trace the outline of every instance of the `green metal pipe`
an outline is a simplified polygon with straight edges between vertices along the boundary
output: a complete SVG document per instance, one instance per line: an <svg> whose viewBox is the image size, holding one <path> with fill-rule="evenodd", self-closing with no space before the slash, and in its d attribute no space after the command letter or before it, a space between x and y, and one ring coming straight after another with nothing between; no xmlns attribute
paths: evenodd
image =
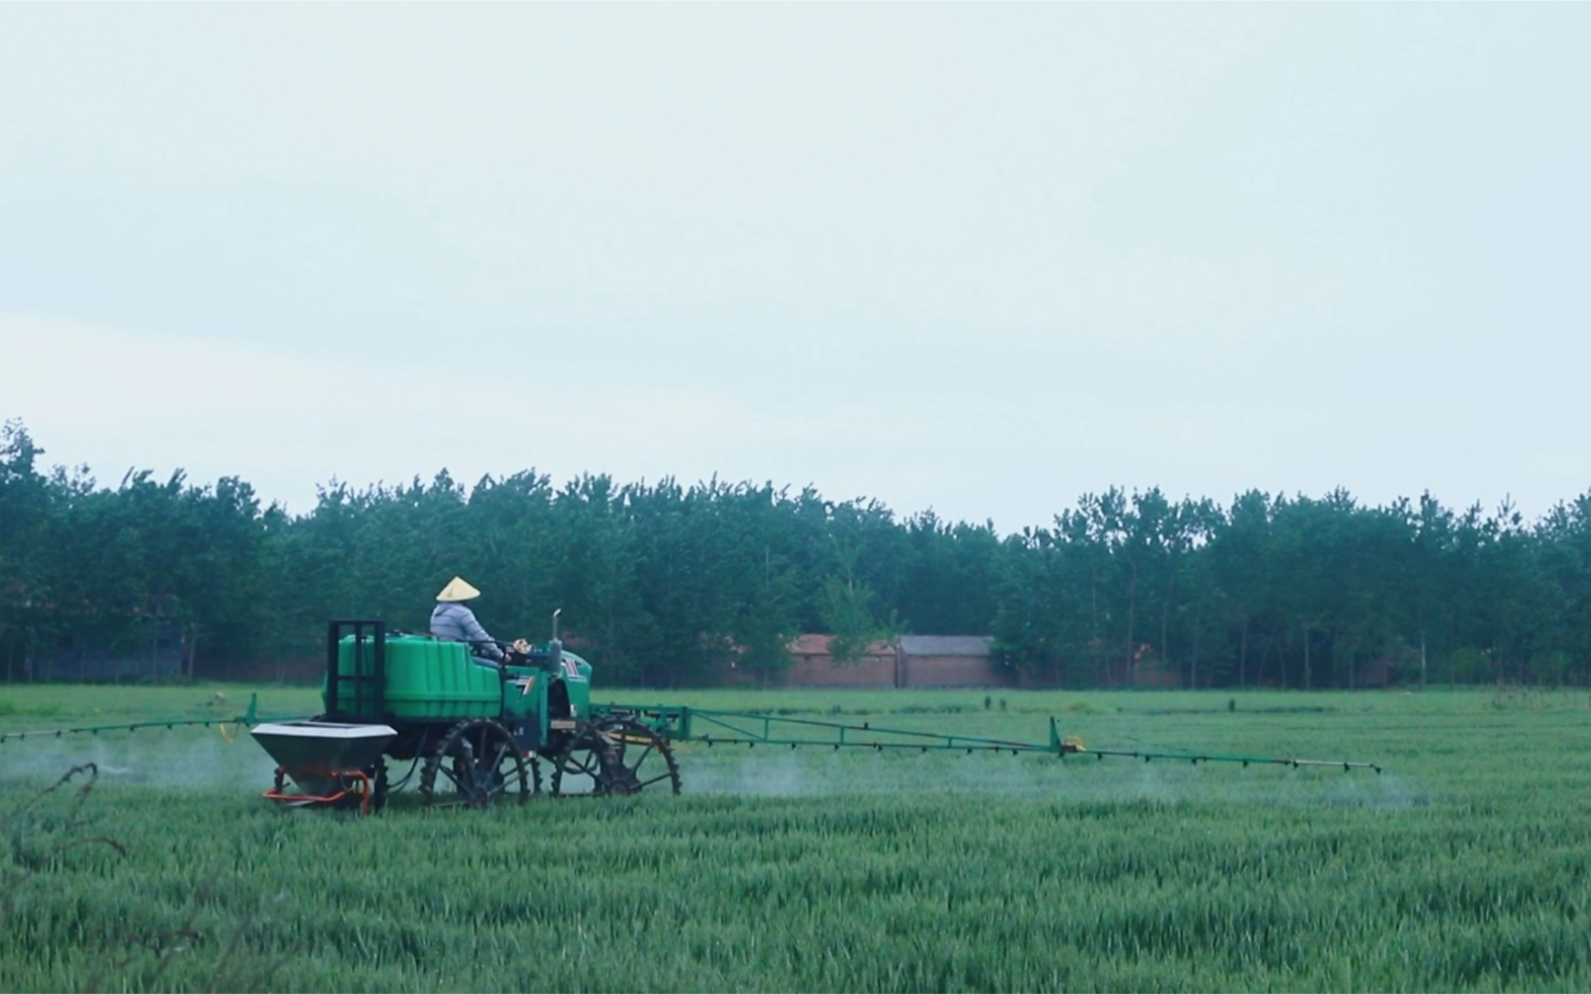
<svg viewBox="0 0 1591 994"><path fill-rule="evenodd" d="M257 713L257 694L251 694L249 706L245 714L230 718L220 718L160 720L14 732L0 732L0 743L13 739L52 737L58 738L70 734L97 734L103 731L123 731L134 732L142 728L161 728L172 730L178 727L198 726L209 727L226 724L237 724L251 727L268 720L292 720L300 716L282 716L275 718L261 718Z"/></svg>
<svg viewBox="0 0 1591 994"><path fill-rule="evenodd" d="M653 727L676 741L699 741L709 744L749 745L762 744L798 746L804 745L858 748L952 751L956 750L1051 754L1063 757L1073 754L1176 761L1276 765L1297 768L1311 766L1382 771L1378 764L1363 761L1329 760L1240 755L1105 749L1090 749L1065 741L1053 716L1049 718L1049 744L903 729L873 727L870 722L852 723L770 715L765 713L711 710L661 705L634 705L610 704L600 706L607 711L624 711L654 718ZM776 736L772 728L776 724L833 732L832 738ZM701 729L703 723L730 734L722 735ZM861 732L874 736L859 740L846 735ZM884 741L877 736L897 737L908 741ZM762 732L743 726L747 723L760 724Z"/></svg>

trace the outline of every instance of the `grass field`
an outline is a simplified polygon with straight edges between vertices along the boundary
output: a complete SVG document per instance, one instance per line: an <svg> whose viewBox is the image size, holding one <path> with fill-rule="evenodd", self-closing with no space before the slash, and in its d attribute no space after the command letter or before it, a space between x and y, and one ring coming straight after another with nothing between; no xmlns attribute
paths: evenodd
<svg viewBox="0 0 1591 994"><path fill-rule="evenodd" d="M1045 741L1049 714L1092 747L1174 748L1376 760L1386 773L980 755L888 755L686 747L683 797L551 801L485 814L422 811L402 794L376 819L277 809L259 798L273 764L245 735L230 744L214 729L124 732L0 743L0 805L9 847L0 867L0 987L9 990L638 990L1211 990L1591 989L1591 700L1585 692L1430 691L1424 694L1000 693L944 692L614 692L612 698L821 714L838 710L885 724ZM252 688L22 687L0 688L0 730L240 712ZM318 710L314 691L258 687L263 715L306 715ZM29 805L38 790L84 759L102 764L91 793L61 789Z"/></svg>

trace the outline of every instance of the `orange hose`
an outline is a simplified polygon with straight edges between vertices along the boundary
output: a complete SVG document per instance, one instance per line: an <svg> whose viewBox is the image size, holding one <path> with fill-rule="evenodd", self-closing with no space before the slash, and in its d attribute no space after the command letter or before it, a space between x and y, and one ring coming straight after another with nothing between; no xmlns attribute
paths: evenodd
<svg viewBox="0 0 1591 994"><path fill-rule="evenodd" d="M274 788L262 793L265 798L282 802L301 801L326 804L335 802L354 792L352 788L345 788L331 795L290 794ZM369 776L359 770L335 774L343 778L351 778L357 781L358 792L361 798L360 809L362 815L367 815L371 813L373 790Z"/></svg>

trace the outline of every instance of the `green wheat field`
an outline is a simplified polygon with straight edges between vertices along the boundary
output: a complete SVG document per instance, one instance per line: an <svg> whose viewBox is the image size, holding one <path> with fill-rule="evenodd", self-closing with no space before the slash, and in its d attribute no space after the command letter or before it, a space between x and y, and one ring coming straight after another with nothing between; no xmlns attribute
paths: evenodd
<svg viewBox="0 0 1591 994"><path fill-rule="evenodd" d="M1385 773L980 754L884 754L682 746L683 796L535 800L521 808L488 812L425 811L404 791L377 817L277 808L262 798L273 764L245 733L232 741L212 727L0 742L0 810L8 847L0 865L0 987L9 990L664 990L1591 990L1591 698L1583 691L1446 690L1328 693L789 692L613 692L600 698L857 717L883 724L1046 741L1049 715L1090 747L1191 749L1380 762ZM176 688L9 687L0 692L0 732L160 717L236 715L257 690L261 714L309 716L318 710L314 690L217 686ZM39 792L84 761L99 767L40 797Z"/></svg>

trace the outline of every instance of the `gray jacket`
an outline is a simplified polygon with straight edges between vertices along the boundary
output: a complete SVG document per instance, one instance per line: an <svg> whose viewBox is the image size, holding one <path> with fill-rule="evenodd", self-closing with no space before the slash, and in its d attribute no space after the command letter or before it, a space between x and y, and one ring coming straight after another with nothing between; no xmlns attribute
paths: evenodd
<svg viewBox="0 0 1591 994"><path fill-rule="evenodd" d="M438 638L471 643L472 653L499 662L502 658L502 652L479 623L472 611L461 603L453 602L439 602L434 609L430 621L430 632Z"/></svg>

